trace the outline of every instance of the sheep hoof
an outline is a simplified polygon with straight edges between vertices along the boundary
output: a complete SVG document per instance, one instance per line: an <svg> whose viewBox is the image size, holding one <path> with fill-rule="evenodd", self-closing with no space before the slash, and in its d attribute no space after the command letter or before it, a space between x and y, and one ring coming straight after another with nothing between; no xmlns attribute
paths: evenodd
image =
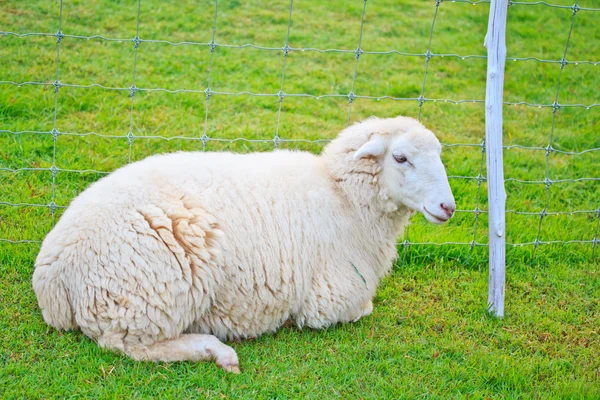
<svg viewBox="0 0 600 400"><path fill-rule="evenodd" d="M234 373L235 374L239 374L240 372L239 364L237 356L234 352L233 357L229 356L223 357L221 357L215 360L216 364L221 368L228 372Z"/></svg>
<svg viewBox="0 0 600 400"><path fill-rule="evenodd" d="M239 374L240 372L239 363L237 355L235 351L230 347L223 344L221 345L223 346L214 353L214 360L218 367L223 369L228 372Z"/></svg>
<svg viewBox="0 0 600 400"><path fill-rule="evenodd" d="M229 366L221 367L227 372L228 372L236 374L240 374L240 370L239 366L235 365L237 366Z"/></svg>

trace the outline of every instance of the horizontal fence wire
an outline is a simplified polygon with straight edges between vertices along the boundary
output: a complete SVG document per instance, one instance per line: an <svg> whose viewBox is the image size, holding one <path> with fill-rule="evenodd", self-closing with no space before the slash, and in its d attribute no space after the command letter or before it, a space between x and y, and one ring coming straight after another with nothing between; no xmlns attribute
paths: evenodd
<svg viewBox="0 0 600 400"><path fill-rule="evenodd" d="M127 138L127 135L111 135L94 132L79 133L69 132L58 132L58 135L83 137L88 136L94 136L102 138L109 138L118 139ZM174 140L201 140L201 138L185 136L176 136L168 137L157 135L140 135L135 138L142 139L158 139L167 141ZM0 133L6 133L16 135L32 134L41 135L51 135L57 133L50 131L30 130L16 131L0 129ZM215 137L209 140L214 141L230 142L243 141L261 143L268 143L274 141L271 139L258 139L236 138L232 139ZM592 148L579 151L574 151L562 150L550 147L549 151L565 155L582 155L587 153L600 151L600 148ZM324 144L329 143L332 139L323 138L314 140L306 139L280 139L281 142L316 144L322 143ZM503 145L504 150L519 149L537 151L548 151L549 147L514 145ZM456 147L481 147L482 143L440 143L445 147L449 148ZM476 176L471 177L477 179Z"/></svg>
<svg viewBox="0 0 600 400"><path fill-rule="evenodd" d="M0 85L51 87L55 92L54 113L54 125L52 131L0 129L0 134L23 135L51 135L53 139L53 158L51 167L0 168L2 173L47 172L52 175L52 200L47 204L0 201L0 206L44 208L49 208L54 222L55 210L64 209L68 206L55 203L56 176L63 173L108 175L111 171L91 169L73 169L61 168L56 158L56 139L60 136L85 137L89 136L112 139L127 140L129 145L129 158L131 162L131 147L134 140L173 140L202 141L203 149L207 142L240 143L273 143L275 148L282 143L327 144L331 139L288 139L279 137L279 123L282 102L286 97L315 99L348 99L348 122L351 114L353 101L359 99L415 102L418 106L420 115L423 106L428 103L471 104L484 104L484 99L429 98L425 97L428 63L433 58L479 59L484 60L488 57L482 54L431 53L431 42L438 8L443 3L489 4L491 0L436 0L428 47L424 53L403 52L395 49L381 50L367 50L362 48L362 33L367 5L365 0L361 20L358 47L354 49L303 47L293 47L289 45L289 35L292 24L293 0L290 4L286 39L283 47L263 46L251 43L239 44L215 43L215 34L217 30L218 0L215 1L214 23L211 42L175 41L139 38L139 23L141 12L141 0L138 0L136 30L134 38L119 38L100 35L81 35L62 32L62 0L57 33L0 31L0 36L24 39L31 37L52 37L56 39L55 80L51 82L28 81L18 82L0 79ZM96 83L80 84L59 81L59 64L60 44L63 39L84 40L97 40L111 42L134 43L133 75L131 87L114 87ZM69 88L128 92L131 98L128 134L118 135L95 132L61 132L56 124L58 93L62 87ZM135 83L137 52L142 43L153 43L174 46L204 46L210 49L211 54L206 89L137 87ZM137 92L148 93L158 92L174 94L185 93L205 94L205 112L204 133L202 137L149 135L133 135L133 117L134 99ZM211 86L212 55L217 48L238 49L250 49L273 52L282 52L283 56L280 89L277 93L234 92L214 90ZM271 139L223 138L207 136L209 100L215 96L275 97L279 99L275 136ZM287 93L283 90L287 55L291 52L341 53L355 54L356 61L350 93L332 93L315 95L306 93ZM354 93L354 87L360 56L372 56L394 55L405 57L420 57L425 59L425 70L420 97L410 97L378 96ZM599 242L600 209L557 211L548 211L549 200L540 212L513 210L506 210L507 214L540 217L537 238L532 242L506 243L510 247L533 246L556 244L592 244L592 258ZM587 215L597 219L594 237L589 240L540 240L541 222L546 216ZM477 181L477 194L475 210L457 210L456 213L474 213L473 241L467 242L450 241L440 242L412 242L407 238L397 244L405 249L411 246L467 246L471 248L488 245L477 241L477 230L480 214L486 214L487 210L480 208L482 183L486 181L483 169L485 157L485 143L443 143L443 147L478 147L483 149L477 176L450 175L449 179ZM544 185L547 194L554 184L600 181L600 176L587 176L569 179L550 179L547 165L544 179L530 180L508 177L505 182L532 185ZM577 156L598 152L600 148L590 148L578 151L554 148L551 138L548 146L504 145L505 150L516 149L530 151L545 152L547 164L550 154ZM559 104L558 99L559 81L554 102L550 104L521 101L506 101L503 105L519 107L553 108L553 122L558 109L575 108L591 109L600 107L600 103L582 104ZM507 57L507 61L522 62L534 62L559 65L561 72L568 65L600 65L600 60L568 60L566 48L563 58L558 60L535 57ZM600 12L600 8L582 7L576 3L570 6L541 1L509 1L509 6L538 6L572 10L572 21L578 12ZM0 238L0 242L17 243L42 243L38 240Z"/></svg>
<svg viewBox="0 0 600 400"><path fill-rule="evenodd" d="M459 104L470 103L479 103L483 104L486 100L478 99L463 99L457 100L438 98L413 97L374 96L370 95L348 94L337 93L317 95L302 93L287 93L283 92L269 93L256 93L248 91L236 92L226 92L210 90L210 96L243 96L266 97L290 97L311 98L317 100L329 98L345 98L377 100L412 101L420 103L426 102ZM207 89L203 90L195 89L177 89L155 88L133 87L112 87L94 83L90 84L74 84L58 82L24 82L0 81L0 85L11 85L19 87L28 85L49 86L56 88L66 87L87 89L92 88L99 88L105 90L129 92L145 92L150 93L154 92L179 93L188 93L207 94ZM553 108L558 105L553 103L533 103L524 101L516 102L510 102L508 101L503 104L511 106L517 106L521 105L530 107L545 108ZM582 108L589 109L600 106L600 103L592 103L590 104L558 104L560 108Z"/></svg>
<svg viewBox="0 0 600 400"><path fill-rule="evenodd" d="M192 89L145 88L136 86L128 87L112 87L94 83L90 84L74 84L58 82L24 82L0 81L0 85L11 85L19 87L28 85L51 86L56 89L64 87L90 89L91 88L99 88L105 90L129 92L145 92L149 93L156 92L162 92L174 94L181 93L185 93L210 94L210 96L241 96L264 97L286 97L309 98L317 100L329 98L366 99L379 101L383 100L404 101L412 101L421 104L426 102L459 104L470 103L477 103L484 104L486 100L476 99L463 99L457 100L438 98L414 97L403 97L383 96L361 95L351 92L347 94L328 94L316 95L304 93L286 93L281 91L276 93L256 93L247 91L237 92L226 92L209 90L208 88L203 90ZM557 107L564 108L584 108L588 110L600 106L600 103L582 104L577 104L533 103L524 101L516 102L507 101L502 104L513 106L524 106L542 108L553 108Z"/></svg>

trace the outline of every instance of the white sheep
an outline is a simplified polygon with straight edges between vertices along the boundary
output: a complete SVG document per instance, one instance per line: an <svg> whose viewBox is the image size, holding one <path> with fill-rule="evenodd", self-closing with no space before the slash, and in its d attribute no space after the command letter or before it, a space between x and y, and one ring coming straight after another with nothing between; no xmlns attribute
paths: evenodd
<svg viewBox="0 0 600 400"><path fill-rule="evenodd" d="M456 207L440 157L441 145L433 134L413 118L401 117L386 119L371 118L347 128L317 156L296 150L246 154L185 152L150 157L117 170L85 190L73 202L43 242L33 274L33 285L45 322L59 329L78 328L102 347L123 352L137 360L171 361L212 359L227 371L240 372L236 351L219 341L249 338L277 330L288 320L299 327L323 328L338 322L355 321L372 312L372 299L381 278L389 272L397 255L396 241L415 211L421 211L430 222L443 223L451 217Z"/></svg>

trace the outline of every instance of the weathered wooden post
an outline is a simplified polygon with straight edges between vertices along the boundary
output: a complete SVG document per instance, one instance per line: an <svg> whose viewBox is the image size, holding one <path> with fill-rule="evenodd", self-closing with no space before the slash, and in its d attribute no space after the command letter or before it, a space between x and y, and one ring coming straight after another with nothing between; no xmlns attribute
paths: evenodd
<svg viewBox="0 0 600 400"><path fill-rule="evenodd" d="M484 45L487 49L488 55L485 109L486 117L486 157L488 190L489 228L489 274L488 311L498 317L504 317L505 273L505 217L506 195L504 184L502 136L502 116L504 73L506 54L506 47L505 43L508 0L491 0L488 27Z"/></svg>

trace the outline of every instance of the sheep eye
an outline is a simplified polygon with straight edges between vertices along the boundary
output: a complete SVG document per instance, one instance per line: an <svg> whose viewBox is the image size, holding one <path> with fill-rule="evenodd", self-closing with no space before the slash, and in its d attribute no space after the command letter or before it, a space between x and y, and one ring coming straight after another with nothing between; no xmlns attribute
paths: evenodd
<svg viewBox="0 0 600 400"><path fill-rule="evenodd" d="M401 155L393 155L394 159L399 163L405 163L407 162L407 158L405 156Z"/></svg>

